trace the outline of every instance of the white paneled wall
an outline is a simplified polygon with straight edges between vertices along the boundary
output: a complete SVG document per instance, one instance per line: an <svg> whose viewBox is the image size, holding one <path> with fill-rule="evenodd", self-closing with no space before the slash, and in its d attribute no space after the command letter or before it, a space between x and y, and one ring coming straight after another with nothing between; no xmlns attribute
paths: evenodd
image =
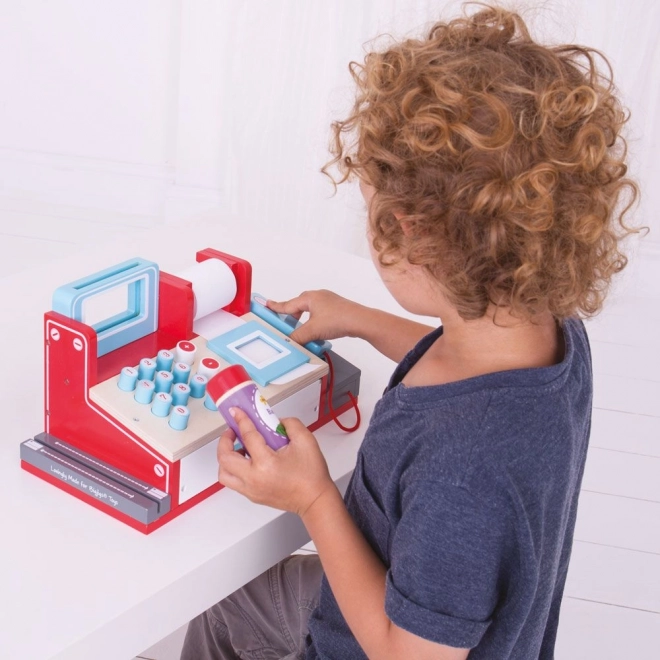
<svg viewBox="0 0 660 660"><path fill-rule="evenodd" d="M351 102L352 88L346 65L352 59L362 59L364 43L380 34L406 35L439 17L447 18L459 12L461 3L424 0L335 0L331 2L214 0L0 0L0 26L2 98L0 105L0 196L29 196L44 201L102 210L115 210L176 224L194 213L215 208L230 209L238 221L263 228L265 232L293 231L354 252L363 252L362 205L354 188L340 191L337 197L318 169L326 161L330 120L341 115ZM637 218L655 230L644 243L660 255L660 221L652 211L660 207L660 186L649 185L658 178L660 87L653 82L660 77L660 5L650 0L549 0L543 4L524 0L516 4L528 17L534 33L544 40L581 42L602 49L614 63L616 80L632 113L631 164L645 191ZM269 218L288 216L288 227L273 227Z"/></svg>

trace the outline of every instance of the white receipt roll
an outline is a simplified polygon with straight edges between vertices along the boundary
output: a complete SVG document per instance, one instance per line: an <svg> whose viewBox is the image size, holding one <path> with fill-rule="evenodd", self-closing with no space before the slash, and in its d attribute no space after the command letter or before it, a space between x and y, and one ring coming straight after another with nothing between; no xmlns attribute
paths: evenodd
<svg viewBox="0 0 660 660"><path fill-rule="evenodd" d="M194 320L204 317L218 310L227 305L235 298L237 291L237 284L233 273L228 265L219 259L212 258L197 264L177 274L181 278L191 282L195 299L195 307Z"/></svg>

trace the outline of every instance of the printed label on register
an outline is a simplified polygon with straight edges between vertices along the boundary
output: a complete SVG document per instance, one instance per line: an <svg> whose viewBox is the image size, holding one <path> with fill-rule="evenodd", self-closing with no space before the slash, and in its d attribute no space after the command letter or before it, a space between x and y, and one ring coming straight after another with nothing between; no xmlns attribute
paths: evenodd
<svg viewBox="0 0 660 660"><path fill-rule="evenodd" d="M25 446L27 446L34 450L38 450L45 446L35 440L31 439L25 442Z"/></svg>
<svg viewBox="0 0 660 660"><path fill-rule="evenodd" d="M151 488L148 492L148 494L152 495L157 498L160 499L167 497L167 493L166 493L155 488Z"/></svg>

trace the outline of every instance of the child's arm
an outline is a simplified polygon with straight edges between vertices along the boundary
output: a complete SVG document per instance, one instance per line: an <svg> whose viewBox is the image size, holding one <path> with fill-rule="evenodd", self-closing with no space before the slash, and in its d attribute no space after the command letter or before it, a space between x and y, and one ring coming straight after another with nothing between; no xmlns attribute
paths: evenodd
<svg viewBox="0 0 660 660"><path fill-rule="evenodd" d="M302 519L316 547L325 573L343 616L368 658L388 659L413 658L417 660L465 660L470 650L450 647L424 639L397 626L385 614L386 568L364 538L347 511L339 491L334 487L325 491L309 508L303 515Z"/></svg>
<svg viewBox="0 0 660 660"><path fill-rule="evenodd" d="M434 329L429 326L376 309L367 307L326 290L304 292L295 298L285 302L268 301L268 307L278 313L289 314L299 319L303 312L310 312L309 320L291 334L291 338L302 345L313 340L325 339L329 340L344 336L357 337L367 341L383 354L396 362L400 362L405 355L419 340Z"/></svg>
<svg viewBox="0 0 660 660"><path fill-rule="evenodd" d="M239 410L234 411L243 442L251 457L250 461L233 451L234 436L231 431L223 435L218 446L219 481L243 494L253 501L296 513L300 515L318 551L326 576L346 622L368 657L380 660L411 658L418 660L466 660L469 651L439 644L426 640L399 627L390 621L385 612L386 568L367 542L348 513L340 494L329 475L325 461L314 437L298 419L283 420L291 443L276 452L269 448L247 416Z"/></svg>

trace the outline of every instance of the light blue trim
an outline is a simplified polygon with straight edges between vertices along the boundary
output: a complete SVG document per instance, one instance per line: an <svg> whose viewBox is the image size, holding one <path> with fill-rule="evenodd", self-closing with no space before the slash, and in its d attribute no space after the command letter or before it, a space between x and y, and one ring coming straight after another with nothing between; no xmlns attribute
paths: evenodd
<svg viewBox="0 0 660 660"><path fill-rule="evenodd" d="M285 341L258 321L250 321L208 341L207 345L209 349L231 364L240 364L245 368L252 379L260 385L264 386L295 368L309 361L309 357L295 347L293 342ZM247 339L250 335L254 335L273 345L282 352L282 356L271 361L261 369L249 360L244 358L232 345Z"/></svg>
<svg viewBox="0 0 660 660"><path fill-rule="evenodd" d="M96 331L99 357L156 331L158 326L158 306L159 268L156 263L139 258L135 258L59 287L53 294L53 310L79 322L83 322L83 305L85 300L119 286L127 285L128 289L127 309L91 326Z"/></svg>

